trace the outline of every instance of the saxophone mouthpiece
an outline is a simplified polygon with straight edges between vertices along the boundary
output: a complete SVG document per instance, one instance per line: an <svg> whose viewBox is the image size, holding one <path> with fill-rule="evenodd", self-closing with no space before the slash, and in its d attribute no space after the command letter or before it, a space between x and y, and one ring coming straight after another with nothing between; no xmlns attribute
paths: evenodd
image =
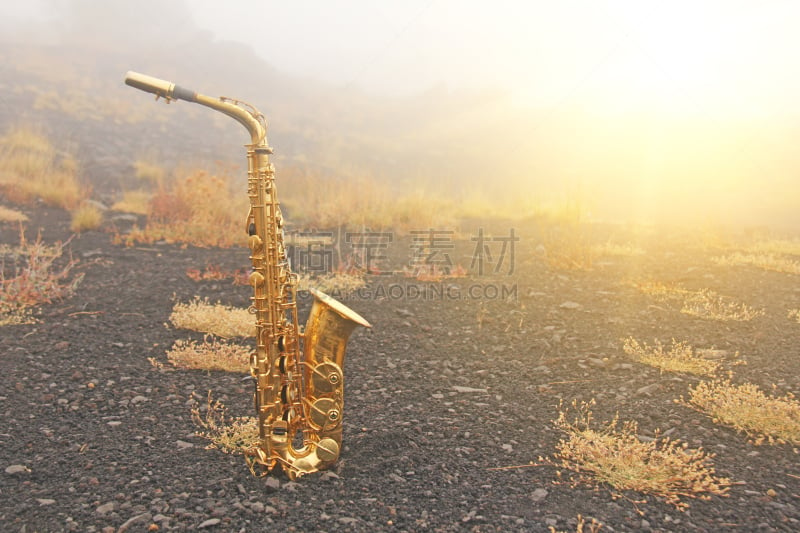
<svg viewBox="0 0 800 533"><path fill-rule="evenodd" d="M162 97L168 102L172 100L182 99L191 102L197 102L197 93L193 91L186 89L164 80L132 71L128 71L124 80L126 84L137 89L154 94L158 97Z"/></svg>

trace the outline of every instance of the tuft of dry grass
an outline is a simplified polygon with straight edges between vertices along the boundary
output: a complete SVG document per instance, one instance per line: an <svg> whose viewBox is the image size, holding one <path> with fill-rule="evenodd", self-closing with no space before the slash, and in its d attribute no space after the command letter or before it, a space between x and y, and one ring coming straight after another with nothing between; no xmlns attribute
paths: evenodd
<svg viewBox="0 0 800 533"><path fill-rule="evenodd" d="M733 385L729 380L702 381L690 390L688 402L681 398L680 402L708 415L717 423L732 427L749 435L756 444L771 443L800 445L800 404L790 392L782 397L768 396L754 384Z"/></svg>
<svg viewBox="0 0 800 533"><path fill-rule="evenodd" d="M329 294L343 293L347 294L366 286L366 282L364 276L360 274L355 274L334 272L321 275L300 274L298 278L297 291L307 291L312 288Z"/></svg>
<svg viewBox="0 0 800 533"><path fill-rule="evenodd" d="M800 262L775 255L771 253L765 253L745 254L738 252L725 256L716 257L712 259L717 265L724 266L753 266L764 270L794 274L800 274Z"/></svg>
<svg viewBox="0 0 800 533"><path fill-rule="evenodd" d="M130 245L137 242L151 243L160 240L173 243L184 243L200 246L214 246L229 247L235 245L244 245L246 238L242 222L249 208L247 195L233 184L239 183L229 176L215 176L203 171L190 171L184 175L168 180L159 187L149 199L147 207L147 223L145 229L134 229L127 237L126 243Z"/></svg>
<svg viewBox="0 0 800 533"><path fill-rule="evenodd" d="M169 173L163 167L151 161L143 160L137 160L134 164L136 178L146 183L152 188L157 188L163 185Z"/></svg>
<svg viewBox="0 0 800 533"><path fill-rule="evenodd" d="M225 406L219 400L213 400L209 391L207 405L204 413L198 408L192 409L192 419L202 430L197 432L198 436L208 439L210 443L206 448L211 449L218 449L225 453L232 454L245 454L250 450L259 445L259 435L258 422L255 417L231 417L227 415Z"/></svg>
<svg viewBox="0 0 800 533"><path fill-rule="evenodd" d="M752 254L788 255L800 256L800 239L765 239L757 241L746 247L745 252Z"/></svg>
<svg viewBox="0 0 800 533"><path fill-rule="evenodd" d="M152 197L152 193L145 190L132 190L124 192L122 198L112 205L112 210L128 213L132 213L142 215L146 215L148 212L150 201Z"/></svg>
<svg viewBox="0 0 800 533"><path fill-rule="evenodd" d="M170 322L174 327L207 333L225 338L236 337L255 337L255 319L248 309L237 308L219 303L213 304L209 303L207 298L202 300L197 296L192 301L185 303L176 303L169 318Z"/></svg>
<svg viewBox="0 0 800 533"><path fill-rule="evenodd" d="M587 523L583 516L579 514L577 517L577 522L576 526L575 533L595 533L599 532L602 528L603 524L595 519L596 518L591 518L591 521ZM557 531L554 526L549 526L550 533L568 533L564 531Z"/></svg>
<svg viewBox="0 0 800 533"><path fill-rule="evenodd" d="M643 256L645 253L644 249L631 243L621 244L614 243L610 241L602 244L591 246L592 253L596 256L629 257Z"/></svg>
<svg viewBox="0 0 800 533"><path fill-rule="evenodd" d="M793 319L800 323L800 309L790 309L787 316L789 319Z"/></svg>
<svg viewBox="0 0 800 533"><path fill-rule="evenodd" d="M0 222L5 222L20 223L25 222L29 219L25 214L19 211L0 205Z"/></svg>
<svg viewBox="0 0 800 533"><path fill-rule="evenodd" d="M706 319L724 321L749 321L765 314L765 309L757 309L708 289L690 290L683 288L676 284L666 284L657 281L633 282L635 288L661 302L681 303L681 312L688 315Z"/></svg>
<svg viewBox="0 0 800 533"><path fill-rule="evenodd" d="M638 289L639 291L652 297L658 301L662 302L685 297L693 292L672 283L665 283L658 281L641 281L639 282L632 282L632 285Z"/></svg>
<svg viewBox="0 0 800 533"><path fill-rule="evenodd" d="M44 135L27 128L20 128L11 130L0 139L0 189L9 201L19 204L30 205L40 199L45 204L70 210L77 208L85 198L89 197L89 188L80 183L77 174L78 165L72 156L61 154Z"/></svg>
<svg viewBox="0 0 800 533"><path fill-rule="evenodd" d="M753 308L742 302L738 302L728 297L724 297L708 289L692 292L683 302L682 313L701 318L723 321L749 321L765 314L765 310Z"/></svg>
<svg viewBox="0 0 800 533"><path fill-rule="evenodd" d="M65 245L60 243L49 245L43 243L40 236L33 242L26 240L23 231L20 231L20 245L16 247L0 246L2 261L0 268L0 325L22 324L35 322L29 309L34 306L48 303L71 296L83 278L82 274L70 278L72 269L78 262L71 259L62 266L57 266L56 261L62 256ZM12 265L13 275L8 275L5 268L7 259Z"/></svg>
<svg viewBox="0 0 800 533"><path fill-rule="evenodd" d="M721 369L721 365L715 361L707 359L701 356L686 342L676 342L673 338L671 347L666 349L657 339L654 346L649 346L645 343L640 343L632 337L623 340L623 351L635 361L646 364L667 372L678 372L709 376L713 376Z"/></svg>
<svg viewBox="0 0 800 533"><path fill-rule="evenodd" d="M85 231L94 230L100 227L103 221L103 212L95 205L88 203L84 203L77 209L71 213L71 221L70 228L72 232L79 233Z"/></svg>
<svg viewBox="0 0 800 533"><path fill-rule="evenodd" d="M727 493L731 481L716 476L712 464L713 454L707 454L701 449L689 449L685 443L664 437L657 437L651 441L643 441L637 437L638 425L634 420L620 424L618 416L594 429L591 409L594 405L594 401L579 403L575 401L572 406L576 413L571 421L567 409L559 408L559 416L554 422L555 426L567 435L557 443L554 465L576 473L578 482L590 484L606 484L619 491L634 491L657 497L683 511L689 506L683 498L709 499L711 494L722 495Z"/></svg>
<svg viewBox="0 0 800 533"><path fill-rule="evenodd" d="M203 270L195 268L187 268L186 273L187 277L196 282L208 280L216 280L233 279L233 285L249 285L248 272L245 268L234 270L225 270L220 267L215 265L207 264Z"/></svg>
<svg viewBox="0 0 800 533"><path fill-rule="evenodd" d="M177 340L166 354L169 361L177 368L211 370L219 370L229 372L248 372L250 359L253 349L238 344L217 339L208 334L201 342L190 340Z"/></svg>

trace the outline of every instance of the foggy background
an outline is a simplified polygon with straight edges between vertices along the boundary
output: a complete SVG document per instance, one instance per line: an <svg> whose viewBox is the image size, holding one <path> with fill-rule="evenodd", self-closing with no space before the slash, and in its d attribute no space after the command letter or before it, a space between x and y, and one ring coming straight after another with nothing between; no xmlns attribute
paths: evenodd
<svg viewBox="0 0 800 533"><path fill-rule="evenodd" d="M398 3L358 1L139 1L43 0L0 4L5 100L15 72L10 65L58 85L60 91L79 90L87 78L103 87L102 95L139 108L150 103L121 84L128 69L161 77L206 94L233 96L250 102L267 115L279 165L299 167L333 180L365 175L391 184L399 191L411 189L468 199L489 199L500 205L533 206L569 200L581 202L596 220L630 220L800 227L799 151L795 147L800 129L800 35L796 32L800 3L788 1L647 2L643 1L486 2L417 0ZM238 147L247 140L233 128L229 143ZM28 45L36 47L35 61L19 59ZM217 157L243 158L223 144ZM67 84L56 80L55 71L66 72Z"/></svg>

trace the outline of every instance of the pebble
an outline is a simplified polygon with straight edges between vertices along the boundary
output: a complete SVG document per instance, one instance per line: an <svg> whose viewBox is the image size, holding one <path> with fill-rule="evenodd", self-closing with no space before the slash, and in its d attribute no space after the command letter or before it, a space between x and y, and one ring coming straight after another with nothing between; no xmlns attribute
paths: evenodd
<svg viewBox="0 0 800 533"><path fill-rule="evenodd" d="M482 388L476 388L464 386L460 386L454 385L452 389L460 393L486 393L488 389Z"/></svg>
<svg viewBox="0 0 800 533"><path fill-rule="evenodd" d="M649 385L644 386L636 390L636 395L645 395L649 396L658 390L660 386L657 382Z"/></svg>
<svg viewBox="0 0 800 533"><path fill-rule="evenodd" d="M211 527L219 524L222 521L218 518L212 518L202 522L202 523L197 526L198 529L206 528L207 527Z"/></svg>
<svg viewBox="0 0 800 533"><path fill-rule="evenodd" d="M176 440L176 444L179 449L183 449L192 448L195 446L192 443L180 440Z"/></svg>
<svg viewBox="0 0 800 533"><path fill-rule="evenodd" d="M259 513L263 513L265 509L265 507L263 503L257 501L252 503L251 503L250 507L253 512Z"/></svg>
<svg viewBox="0 0 800 533"><path fill-rule="evenodd" d="M24 465L16 464L9 466L5 469L5 473L13 475L16 474L29 473L32 471Z"/></svg>
<svg viewBox="0 0 800 533"><path fill-rule="evenodd" d="M126 531L133 525L146 522L150 522L152 518L151 514L147 512L133 516L121 525L117 531L117 533L122 533Z"/></svg>
<svg viewBox="0 0 800 533"><path fill-rule="evenodd" d="M531 493L530 497L533 502L537 503L545 499L549 494L547 490L542 488L537 488Z"/></svg>
<svg viewBox="0 0 800 533"><path fill-rule="evenodd" d="M106 514L114 510L115 505L114 502L109 502L98 506L95 510L95 512L102 515Z"/></svg>

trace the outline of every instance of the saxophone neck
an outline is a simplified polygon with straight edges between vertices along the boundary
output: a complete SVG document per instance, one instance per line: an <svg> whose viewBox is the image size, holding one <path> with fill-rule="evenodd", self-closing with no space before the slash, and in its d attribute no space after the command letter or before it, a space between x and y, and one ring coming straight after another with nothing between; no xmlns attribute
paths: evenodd
<svg viewBox="0 0 800 533"><path fill-rule="evenodd" d="M135 72L129 71L125 77L125 83L130 86L156 95L156 99L163 98L168 103L174 100L182 100L206 106L222 113L234 119L245 127L251 135L252 145L268 149L266 135L267 127L265 118L257 109L247 103L223 97L217 98L204 95L177 85L171 82Z"/></svg>

